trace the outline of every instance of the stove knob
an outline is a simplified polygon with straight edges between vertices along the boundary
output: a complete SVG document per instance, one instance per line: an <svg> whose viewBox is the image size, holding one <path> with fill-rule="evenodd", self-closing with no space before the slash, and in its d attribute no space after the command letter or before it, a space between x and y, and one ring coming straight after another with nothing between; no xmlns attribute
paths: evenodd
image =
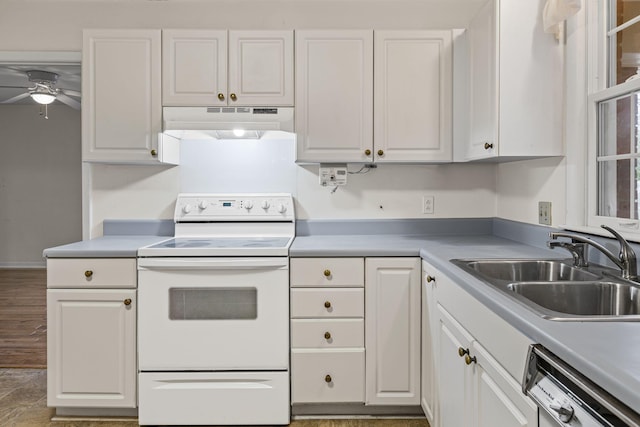
<svg viewBox="0 0 640 427"><path fill-rule="evenodd" d="M206 209L209 205L210 204L206 201L200 201L198 205L198 207L202 210Z"/></svg>
<svg viewBox="0 0 640 427"><path fill-rule="evenodd" d="M269 209L270 205L269 201L268 200L264 200L261 205L261 207L265 210Z"/></svg>
<svg viewBox="0 0 640 427"><path fill-rule="evenodd" d="M561 422L567 423L572 419L574 414L574 410L567 399L561 400L563 401L555 400L549 404L550 409L556 412Z"/></svg>
<svg viewBox="0 0 640 427"><path fill-rule="evenodd" d="M287 208L284 204L279 204L277 207L277 211L282 214L286 212Z"/></svg>
<svg viewBox="0 0 640 427"><path fill-rule="evenodd" d="M186 214L190 213L192 210L192 206L189 204L185 204L182 209L182 211Z"/></svg>
<svg viewBox="0 0 640 427"><path fill-rule="evenodd" d="M247 200L243 202L243 205L246 210L251 210L253 207L253 201L249 200Z"/></svg>

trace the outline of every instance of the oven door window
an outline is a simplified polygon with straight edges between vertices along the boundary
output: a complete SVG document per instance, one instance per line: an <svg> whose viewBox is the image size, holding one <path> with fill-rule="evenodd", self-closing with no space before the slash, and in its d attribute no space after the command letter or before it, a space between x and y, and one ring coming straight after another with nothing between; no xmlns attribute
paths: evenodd
<svg viewBox="0 0 640 427"><path fill-rule="evenodd" d="M257 289L250 287L240 287L226 288L222 287L210 288L169 288L169 320L255 320L257 316Z"/></svg>

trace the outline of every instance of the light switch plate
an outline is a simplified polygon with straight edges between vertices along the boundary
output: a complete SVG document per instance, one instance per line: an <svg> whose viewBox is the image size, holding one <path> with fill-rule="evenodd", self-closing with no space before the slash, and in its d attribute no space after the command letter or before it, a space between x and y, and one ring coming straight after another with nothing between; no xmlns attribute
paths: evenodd
<svg viewBox="0 0 640 427"><path fill-rule="evenodd" d="M423 213L426 214L434 214L434 196L430 195L426 196L423 196Z"/></svg>
<svg viewBox="0 0 640 427"><path fill-rule="evenodd" d="M538 201L538 218L539 224L547 225L551 225L552 220L551 213L551 202Z"/></svg>

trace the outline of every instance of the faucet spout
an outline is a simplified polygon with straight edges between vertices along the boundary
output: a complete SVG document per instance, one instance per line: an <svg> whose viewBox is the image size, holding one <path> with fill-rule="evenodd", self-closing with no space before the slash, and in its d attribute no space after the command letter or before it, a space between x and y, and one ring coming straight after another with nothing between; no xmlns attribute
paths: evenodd
<svg viewBox="0 0 640 427"><path fill-rule="evenodd" d="M574 262L579 256L579 250L576 252L576 247L581 244L585 249L582 253L584 264L581 266L586 266L586 245L591 246L598 250L610 259L614 264L620 268L622 277L629 280L637 281L638 277L636 255L629 243L618 233L614 230L604 225L600 226L607 230L617 239L620 244L620 250L617 256L602 245L592 239L571 233L561 232L552 232L548 234L552 240L548 242L548 246L553 249L555 247L562 247L570 251L574 257ZM557 238L566 238L571 239L571 243L567 242L557 242Z"/></svg>

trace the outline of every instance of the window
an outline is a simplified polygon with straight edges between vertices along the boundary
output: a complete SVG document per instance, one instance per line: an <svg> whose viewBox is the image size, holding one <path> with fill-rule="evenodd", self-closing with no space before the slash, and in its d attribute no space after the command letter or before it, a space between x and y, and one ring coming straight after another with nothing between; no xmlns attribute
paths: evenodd
<svg viewBox="0 0 640 427"><path fill-rule="evenodd" d="M590 96L589 131L590 138L588 199L589 203L588 226L606 224L614 228L640 233L640 24L640 0L599 0L599 4L600 28L594 32L602 37L592 43L599 47L600 69L604 79L600 79L598 90Z"/></svg>

